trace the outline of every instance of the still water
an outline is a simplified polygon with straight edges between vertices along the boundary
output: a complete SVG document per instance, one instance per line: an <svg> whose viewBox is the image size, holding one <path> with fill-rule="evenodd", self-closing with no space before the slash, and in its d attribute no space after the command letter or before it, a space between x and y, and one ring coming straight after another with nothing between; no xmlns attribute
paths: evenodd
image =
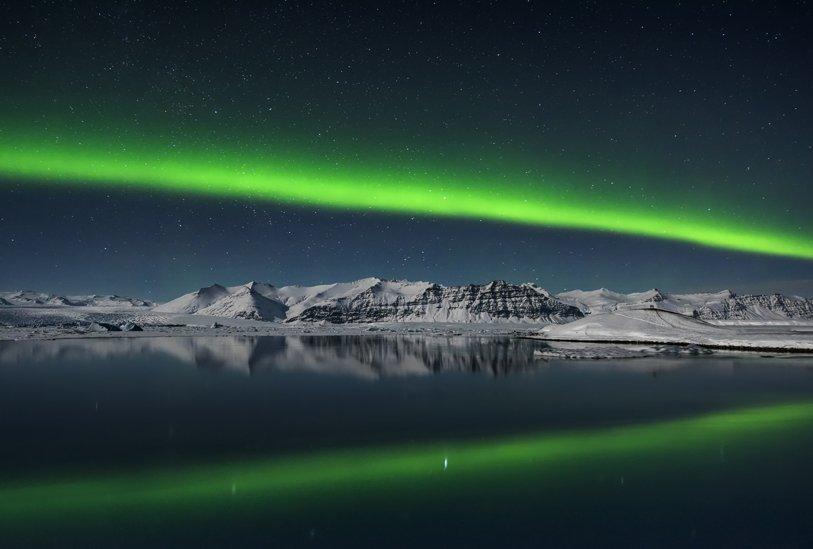
<svg viewBox="0 0 813 549"><path fill-rule="evenodd" d="M540 361L532 356L542 342L502 338L391 336L353 337L221 337L112 339L0 342L0 545L70 546L217 545L241 546L686 546L805 546L813 543L813 359L740 355L592 361Z"/></svg>

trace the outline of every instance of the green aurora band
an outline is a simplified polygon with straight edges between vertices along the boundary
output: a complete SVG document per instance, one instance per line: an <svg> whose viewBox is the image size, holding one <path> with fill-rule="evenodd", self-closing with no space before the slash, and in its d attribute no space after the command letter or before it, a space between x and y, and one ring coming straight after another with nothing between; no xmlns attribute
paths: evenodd
<svg viewBox="0 0 813 549"><path fill-rule="evenodd" d="M579 431L545 433L488 441L426 444L325 451L304 455L195 466L183 469L149 468L136 471L69 477L22 480L0 483L0 523L19 525L32 521L37 524L50 517L61 521L67 514L88 517L115 511L155 511L215 506L230 501L266 499L282 510L309 495L341 499L360 490L390 492L394 485L405 487L454 479L463 483L480 482L499 474L538 470L556 471L556 467L603 462L615 458L633 458L638 461L675 463L683 454L715 455L721 446L744 441L766 441L768 435L791 429L808 430L813 420L813 402L801 402L723 411L694 417L639 425Z"/></svg>
<svg viewBox="0 0 813 549"><path fill-rule="evenodd" d="M558 228L590 230L673 240L744 252L813 259L813 238L802 229L767 227L745 218L741 220L718 213L714 216L698 208L667 207L658 209L628 199L600 197L566 182L530 184L507 176L497 181L434 170L405 170L364 169L348 163L290 157L278 158L266 153L235 148L158 146L135 138L126 143L116 138L106 142L86 137L70 139L4 131L0 133L0 177L34 184L86 186L102 188L126 188L238 198L336 209L475 219Z"/></svg>

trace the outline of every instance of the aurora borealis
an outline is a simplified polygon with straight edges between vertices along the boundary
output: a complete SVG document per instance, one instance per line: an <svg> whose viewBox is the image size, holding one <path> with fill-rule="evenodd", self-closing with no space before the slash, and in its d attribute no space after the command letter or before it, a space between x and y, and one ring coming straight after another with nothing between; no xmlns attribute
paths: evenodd
<svg viewBox="0 0 813 549"><path fill-rule="evenodd" d="M158 148L132 153L133 147L122 145L120 150L44 143L15 145L14 135L0 152L0 173L10 178L51 182L60 185L82 184L104 188L124 187L230 197L249 200L268 200L299 205L448 217L459 217L545 226L606 231L684 241L726 249L813 259L813 240L808 235L757 227L743 222L709 219L694 212L671 211L667 208L657 212L628 202L603 204L587 195L563 199L556 194L554 184L544 188L503 183L496 190L494 184L445 179L429 174L422 177L370 172L350 166L318 167L314 163L274 165L257 158L221 153L215 162L199 152L168 154Z"/></svg>
<svg viewBox="0 0 813 549"><path fill-rule="evenodd" d="M6 207L0 223L15 264L0 275L2 287L64 285L63 291L116 291L165 298L211 281L214 272L235 283L248 278L304 283L378 275L459 283L496 278L533 281L551 289L606 286L629 292L659 285L670 290L811 291L813 244L810 204L813 53L806 32L813 17L806 5L784 9L775 5L642 7L570 3L424 6L398 1L385 10L379 5L166 6L145 2L100 7L82 3L6 7L0 53L4 99L0 107L0 199ZM87 266L103 266L106 277Z"/></svg>

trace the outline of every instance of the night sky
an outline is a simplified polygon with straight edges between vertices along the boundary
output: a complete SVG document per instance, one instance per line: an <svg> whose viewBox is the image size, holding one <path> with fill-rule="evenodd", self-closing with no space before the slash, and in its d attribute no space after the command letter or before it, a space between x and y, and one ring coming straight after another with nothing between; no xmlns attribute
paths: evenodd
<svg viewBox="0 0 813 549"><path fill-rule="evenodd" d="M215 282L317 283L376 276L460 283L500 279L535 282L554 291L577 288L768 291L813 294L813 8L805 2L634 3L630 2L248 3L239 4L114 2L95 4L60 2L4 3L0 20L0 290L28 288L67 293L116 293L163 299Z"/></svg>

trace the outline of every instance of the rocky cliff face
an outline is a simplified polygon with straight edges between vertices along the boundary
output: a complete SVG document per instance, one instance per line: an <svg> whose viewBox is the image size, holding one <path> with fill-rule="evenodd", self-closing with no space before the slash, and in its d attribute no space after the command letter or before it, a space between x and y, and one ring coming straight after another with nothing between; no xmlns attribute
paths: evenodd
<svg viewBox="0 0 813 549"><path fill-rule="evenodd" d="M575 307L567 305L554 298L546 291L529 284L516 285L497 280L484 285L444 286L433 283L417 294L393 295L386 291L386 281L381 281L357 295L310 307L288 321L325 321L334 323L395 321L468 322L531 322L554 323L566 322L583 317L582 313Z"/></svg>
<svg viewBox="0 0 813 549"><path fill-rule="evenodd" d="M708 320L757 320L786 318L791 319L813 319L813 301L803 298L787 296L776 294L738 295L731 294L731 296L714 303L707 304L697 308L694 312L695 317Z"/></svg>

